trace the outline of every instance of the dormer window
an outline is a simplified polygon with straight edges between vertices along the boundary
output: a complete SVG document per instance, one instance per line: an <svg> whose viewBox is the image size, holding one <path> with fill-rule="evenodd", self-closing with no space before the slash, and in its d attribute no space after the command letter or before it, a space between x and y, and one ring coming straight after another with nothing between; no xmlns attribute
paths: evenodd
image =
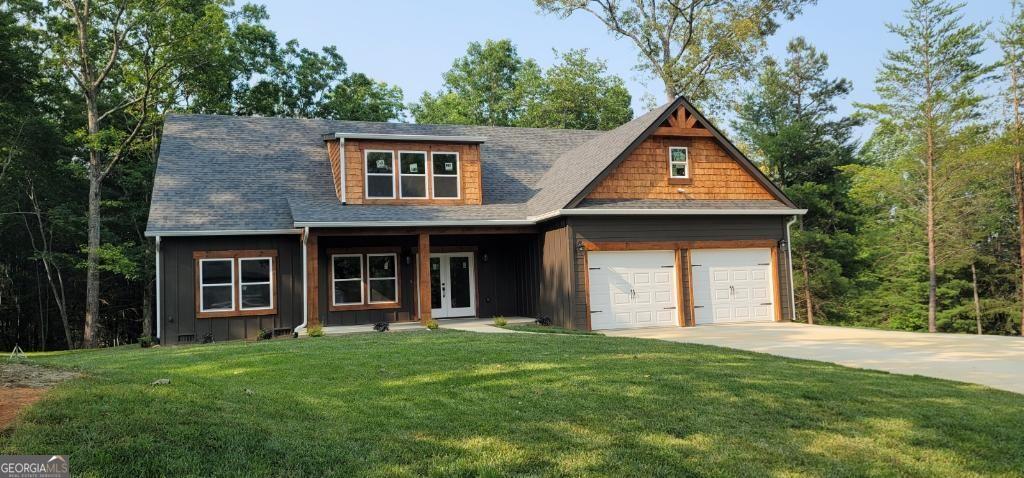
<svg viewBox="0 0 1024 478"><path fill-rule="evenodd" d="M460 196L459 173L459 154L455 152L432 152L433 176L433 197L439 199L458 199Z"/></svg>
<svg viewBox="0 0 1024 478"><path fill-rule="evenodd" d="M378 198L391 199L395 198L394 183L394 154L392 151L380 150L365 150L366 172L366 198Z"/></svg>
<svg viewBox="0 0 1024 478"><path fill-rule="evenodd" d="M423 199L427 198L427 153L415 151L399 151L400 175L400 198L406 198Z"/></svg>
<svg viewBox="0 0 1024 478"><path fill-rule="evenodd" d="M672 179L689 179L688 154L688 148L684 147L669 147L669 155L670 177Z"/></svg>

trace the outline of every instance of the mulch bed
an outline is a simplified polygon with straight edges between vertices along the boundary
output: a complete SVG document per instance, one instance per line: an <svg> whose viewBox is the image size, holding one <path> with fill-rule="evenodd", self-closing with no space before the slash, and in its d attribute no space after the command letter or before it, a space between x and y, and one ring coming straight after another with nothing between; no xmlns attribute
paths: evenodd
<svg viewBox="0 0 1024 478"><path fill-rule="evenodd" d="M80 374L68 371L19 363L0 363L0 430L5 429L12 424L21 410L42 399L48 389L64 381L78 377Z"/></svg>

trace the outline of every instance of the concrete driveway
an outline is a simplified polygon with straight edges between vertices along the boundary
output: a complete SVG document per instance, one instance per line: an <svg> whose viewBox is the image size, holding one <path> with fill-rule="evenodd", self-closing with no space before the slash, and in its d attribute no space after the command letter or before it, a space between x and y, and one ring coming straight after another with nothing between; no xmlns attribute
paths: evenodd
<svg viewBox="0 0 1024 478"><path fill-rule="evenodd" d="M654 339L719 346L795 358L830 362L851 367L880 370L902 374L913 374L984 385L1024 394L1024 337L982 336L959 334L934 334L823 326L789 323L757 323L752 324L708 325L684 328L656 328L603 331L606 335Z"/></svg>

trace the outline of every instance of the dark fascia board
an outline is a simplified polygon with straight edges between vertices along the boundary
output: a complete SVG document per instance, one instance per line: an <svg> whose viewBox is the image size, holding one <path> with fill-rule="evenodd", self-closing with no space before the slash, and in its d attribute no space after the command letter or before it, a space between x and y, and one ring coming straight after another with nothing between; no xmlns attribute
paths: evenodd
<svg viewBox="0 0 1024 478"><path fill-rule="evenodd" d="M727 152L739 165L772 193L779 200L791 208L797 207L793 201L787 196L762 172L698 110L682 96L679 96L665 112L661 115L608 166L581 191L565 208L576 208L588 194L641 144L673 113L682 105L694 114L707 128L715 139L723 145Z"/></svg>
<svg viewBox="0 0 1024 478"><path fill-rule="evenodd" d="M323 135L323 141L330 141L340 139L360 139L365 140L398 141L438 142L453 143L480 144L486 142L486 138L482 136L456 135L437 135L415 134L391 133L367 133L340 132L336 133L328 134Z"/></svg>

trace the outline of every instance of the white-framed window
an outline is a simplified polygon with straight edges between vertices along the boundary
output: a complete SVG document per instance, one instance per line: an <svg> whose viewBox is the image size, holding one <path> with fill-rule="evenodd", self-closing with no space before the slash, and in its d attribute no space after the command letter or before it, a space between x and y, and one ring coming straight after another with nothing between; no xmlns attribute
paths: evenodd
<svg viewBox="0 0 1024 478"><path fill-rule="evenodd" d="M455 152L433 152L431 156L433 181L432 195L434 198L447 199L458 199L460 196L460 187L459 176L460 162L459 153Z"/></svg>
<svg viewBox="0 0 1024 478"><path fill-rule="evenodd" d="M688 155L688 148L684 147L670 147L668 151L669 155L670 178L678 178L682 179L689 178Z"/></svg>
<svg viewBox="0 0 1024 478"><path fill-rule="evenodd" d="M332 256L332 303L337 306L362 304L364 300L363 291L363 256L359 254L336 254Z"/></svg>
<svg viewBox="0 0 1024 478"><path fill-rule="evenodd" d="M239 284L240 310L274 309L273 298L273 257L246 257L238 259L239 275Z"/></svg>
<svg viewBox="0 0 1024 478"><path fill-rule="evenodd" d="M216 258L214 259L200 259L199 263L200 301L200 312L214 312L233 311L235 307L234 273L235 275L234 258Z"/></svg>
<svg viewBox="0 0 1024 478"><path fill-rule="evenodd" d="M398 301L397 254L393 253L381 253L379 254L367 254L368 300L368 304L387 303L393 303Z"/></svg>
<svg viewBox="0 0 1024 478"><path fill-rule="evenodd" d="M400 198L427 199L427 153L422 151L399 151L399 174Z"/></svg>
<svg viewBox="0 0 1024 478"><path fill-rule="evenodd" d="M395 183L394 152L386 150L365 150L365 194L367 198L382 198L391 199L395 198Z"/></svg>

